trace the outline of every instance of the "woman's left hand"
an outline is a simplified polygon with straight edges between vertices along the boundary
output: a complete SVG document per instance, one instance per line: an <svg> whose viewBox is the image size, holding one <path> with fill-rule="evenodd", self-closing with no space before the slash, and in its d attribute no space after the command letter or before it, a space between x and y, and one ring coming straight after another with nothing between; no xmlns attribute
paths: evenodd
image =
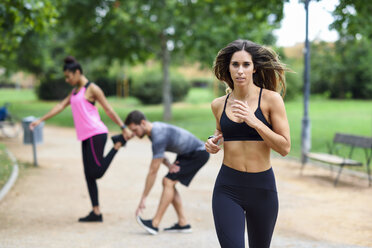
<svg viewBox="0 0 372 248"><path fill-rule="evenodd" d="M236 117L242 120L243 121L248 125L254 128L257 124L257 118L252 110L247 103L242 101L236 100L234 100L235 104L233 105L232 106L232 111L235 117Z"/></svg>

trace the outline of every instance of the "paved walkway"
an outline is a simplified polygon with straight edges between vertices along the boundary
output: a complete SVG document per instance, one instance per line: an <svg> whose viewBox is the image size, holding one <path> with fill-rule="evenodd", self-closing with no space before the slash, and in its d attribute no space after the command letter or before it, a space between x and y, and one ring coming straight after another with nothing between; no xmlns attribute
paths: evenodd
<svg viewBox="0 0 372 248"><path fill-rule="evenodd" d="M15 186L0 203L0 248L24 247L28 248L97 247L102 248L111 247L140 248L144 247L211 248L219 247L214 228L211 210L211 197L214 181L222 160L222 154L212 156L210 160L194 179L189 188L179 186L188 218L195 231L191 234L171 234L161 233L155 237L145 234L135 221L134 213L144 186L144 182L151 157L151 146L149 141L136 139L130 141L124 149L120 150L106 174L99 182L101 208L104 215L104 223L82 224L77 222L78 218L88 213L90 205L82 168L80 143L76 140L74 130L46 125L44 129L44 144L37 147L39 167L27 170L21 174ZM273 158L273 167L276 174L280 203L279 216L271 247L328 247L332 248L349 247L372 247L372 188L367 187L367 181L342 175L340 185L336 188L332 185L334 176L329 176L330 172L313 166L307 167L303 176L299 175L299 163ZM21 137L17 140L2 140L19 161L33 162L31 146L22 145ZM150 194L143 218L149 218L154 215L161 191L161 178L166 172L165 166L160 171L153 189ZM175 212L171 207L165 215L160 227L172 225L175 220ZM112 145L108 142L108 149Z"/></svg>

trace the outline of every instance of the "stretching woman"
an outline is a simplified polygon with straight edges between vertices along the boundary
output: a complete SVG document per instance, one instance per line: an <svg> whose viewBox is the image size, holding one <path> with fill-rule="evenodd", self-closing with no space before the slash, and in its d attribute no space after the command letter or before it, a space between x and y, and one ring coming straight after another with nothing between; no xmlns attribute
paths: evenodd
<svg viewBox="0 0 372 248"><path fill-rule="evenodd" d="M271 149L284 156L290 152L290 139L289 128L284 104L279 92L285 92L285 83L284 72L286 68L279 60L277 55L271 50L247 40L237 40L224 47L217 55L214 66L214 73L218 79L227 83L230 93L214 100L211 105L213 113L216 119L216 130L214 135L209 138L205 144L206 150L211 153L216 153L221 149L218 144L223 140L224 154L223 163L216 180L213 194L212 205L216 231L221 247L226 248L240 248L245 247L244 240L245 220L247 224L249 247L269 248L278 212L278 201L274 174L271 167L270 156Z"/></svg>
<svg viewBox="0 0 372 248"><path fill-rule="evenodd" d="M98 195L98 190L96 180L102 177L108 168L119 148L125 145L126 140L130 138L130 134L122 121L109 104L102 90L96 84L92 83L83 75L83 71L81 66L73 57L69 56L64 61L65 63L63 69L66 82L75 87L69 95L42 117L30 124L30 129L32 130L43 121L51 118L59 113L71 104L72 112L78 140L82 141L82 152L85 176L92 205L93 209L87 216L79 219L80 222L92 222L96 221L101 222L103 221L102 215L99 208ZM114 146L104 158L103 154L105 145L106 144L108 129L101 120L97 109L94 105L97 100L103 108L106 114L122 129L122 133L111 138L114 142Z"/></svg>

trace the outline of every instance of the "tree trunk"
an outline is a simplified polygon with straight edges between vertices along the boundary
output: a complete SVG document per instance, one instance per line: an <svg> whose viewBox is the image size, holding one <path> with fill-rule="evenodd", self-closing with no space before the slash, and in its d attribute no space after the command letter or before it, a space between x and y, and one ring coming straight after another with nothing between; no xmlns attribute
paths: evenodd
<svg viewBox="0 0 372 248"><path fill-rule="evenodd" d="M163 113L163 120L167 122L171 120L172 118L172 112L171 107L172 101L171 86L169 74L170 56L170 52L167 47L167 41L166 34L162 32L161 37L161 59L162 63L163 81L163 104L164 108Z"/></svg>

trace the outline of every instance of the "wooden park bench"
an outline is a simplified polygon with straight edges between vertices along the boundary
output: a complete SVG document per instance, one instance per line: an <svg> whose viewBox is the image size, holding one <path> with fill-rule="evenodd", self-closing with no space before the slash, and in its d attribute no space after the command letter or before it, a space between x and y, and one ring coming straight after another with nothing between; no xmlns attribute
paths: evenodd
<svg viewBox="0 0 372 248"><path fill-rule="evenodd" d="M369 186L371 186L370 164L372 156L372 137L357 136L355 135L336 133L332 143L328 145L329 153L308 153L304 155L311 159L322 162L330 164L332 171L332 165L336 165L340 166L339 171L334 183L335 187L337 185L340 175L344 166L363 166L364 162L357 161L352 159L352 155L355 148L360 148L364 149L366 159L365 163L367 171L369 183ZM337 148L340 144L350 147L350 149L347 157L337 154ZM306 163L307 162L302 163L301 171L302 171Z"/></svg>

